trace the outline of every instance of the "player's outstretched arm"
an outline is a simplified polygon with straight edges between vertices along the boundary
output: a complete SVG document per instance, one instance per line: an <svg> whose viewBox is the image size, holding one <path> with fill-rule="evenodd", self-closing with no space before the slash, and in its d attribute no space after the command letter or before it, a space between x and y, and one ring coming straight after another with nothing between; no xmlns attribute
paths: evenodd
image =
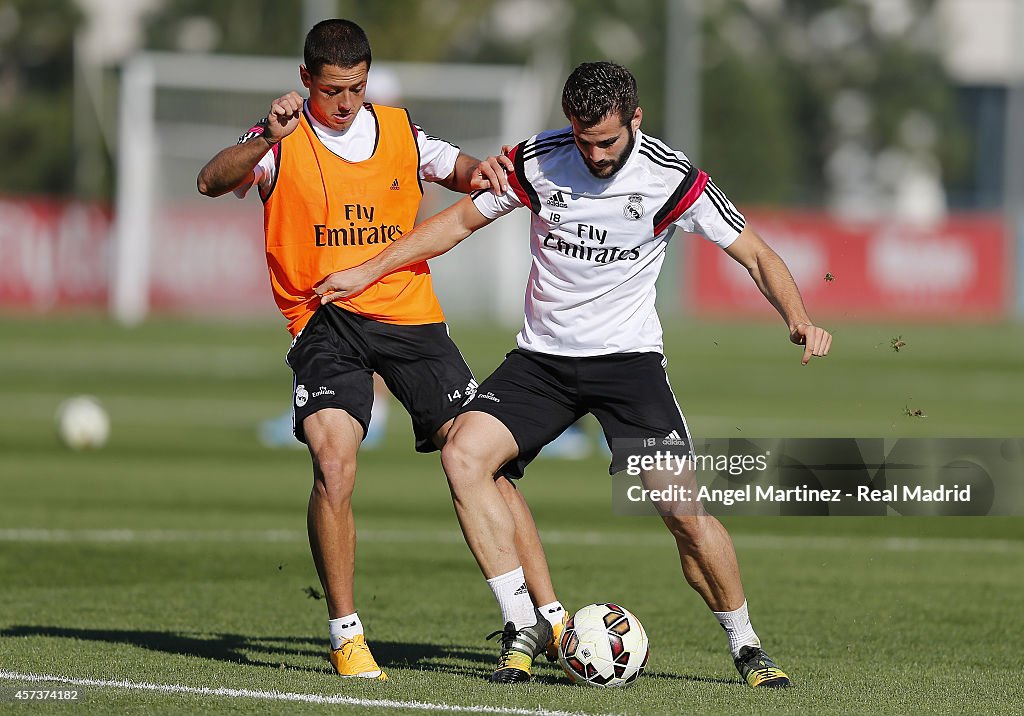
<svg viewBox="0 0 1024 716"><path fill-rule="evenodd" d="M806 365L812 356L824 356L828 354L832 340L831 334L823 328L814 325L809 318L798 288L789 270L781 258L749 225L725 251L747 269L761 292L778 311L788 325L791 342L805 347L801 363Z"/></svg>
<svg viewBox="0 0 1024 716"><path fill-rule="evenodd" d="M237 144L222 150L205 165L197 177L197 188L201 194L212 197L221 196L244 184L251 185L255 178L254 169L264 155L270 150L273 144L261 134L241 144Z"/></svg>
<svg viewBox="0 0 1024 716"><path fill-rule="evenodd" d="M491 156L481 161L465 153L460 153L451 174L446 178L437 182L450 190L468 194L472 192L483 190L490 190L499 195L504 194L508 187L506 173L514 170L513 161L503 154L499 156Z"/></svg>
<svg viewBox="0 0 1024 716"><path fill-rule="evenodd" d="M231 146L219 152L203 167L197 178L197 187L200 193L212 197L220 196L246 183L251 184L254 179L254 169L264 155L278 142L293 131L298 125L302 109L303 99L297 92L291 92L273 101L267 116L267 126L262 134L243 143Z"/></svg>
<svg viewBox="0 0 1024 716"><path fill-rule="evenodd" d="M401 237L376 256L358 266L330 274L315 289L324 304L358 294L381 277L396 270L446 253L478 229L490 223L478 210L471 197L467 196L452 206L416 227L413 231Z"/></svg>

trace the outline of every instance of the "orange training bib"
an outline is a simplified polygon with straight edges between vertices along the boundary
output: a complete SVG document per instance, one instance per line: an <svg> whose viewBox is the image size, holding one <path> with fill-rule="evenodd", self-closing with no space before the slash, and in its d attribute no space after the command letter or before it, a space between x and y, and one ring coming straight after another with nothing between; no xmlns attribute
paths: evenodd
<svg viewBox="0 0 1024 716"><path fill-rule="evenodd" d="M320 304L313 288L332 272L362 264L412 229L422 194L418 173L419 153L406 110L375 105L363 109L374 113L378 124L378 142L370 159L352 163L332 153L319 140L304 114L297 129L281 141L276 181L263 207L268 267L276 302L288 322L288 331L296 336ZM371 319L394 324L427 324L444 320L425 261L386 275L357 296L337 302L340 307Z"/></svg>

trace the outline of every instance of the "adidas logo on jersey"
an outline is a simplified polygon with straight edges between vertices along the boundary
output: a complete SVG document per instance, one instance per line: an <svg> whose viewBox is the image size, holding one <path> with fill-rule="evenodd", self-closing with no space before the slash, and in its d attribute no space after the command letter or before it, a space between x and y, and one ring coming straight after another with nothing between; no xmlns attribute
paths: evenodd
<svg viewBox="0 0 1024 716"><path fill-rule="evenodd" d="M561 191L556 191L546 201L547 205L564 209L568 208L564 195Z"/></svg>
<svg viewBox="0 0 1024 716"><path fill-rule="evenodd" d="M399 182L397 178L395 178L392 183L390 187L391 190L400 190L400 187Z"/></svg>

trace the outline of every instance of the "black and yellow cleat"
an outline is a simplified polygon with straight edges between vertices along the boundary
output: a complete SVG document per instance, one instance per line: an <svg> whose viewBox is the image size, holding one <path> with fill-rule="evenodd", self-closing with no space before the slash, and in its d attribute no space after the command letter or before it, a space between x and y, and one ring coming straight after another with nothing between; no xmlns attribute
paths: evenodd
<svg viewBox="0 0 1024 716"><path fill-rule="evenodd" d="M740 674L749 686L759 688L789 688L792 684L790 678L776 665L760 647L746 646L740 650L739 656L735 658L734 662Z"/></svg>
<svg viewBox="0 0 1024 716"><path fill-rule="evenodd" d="M538 611L536 624L520 630L516 629L513 622L507 622L503 630L494 632L486 637L489 639L501 635L501 652L497 669L490 678L491 682L508 684L527 682L531 679L533 660L545 651L552 637L552 629L550 624Z"/></svg>

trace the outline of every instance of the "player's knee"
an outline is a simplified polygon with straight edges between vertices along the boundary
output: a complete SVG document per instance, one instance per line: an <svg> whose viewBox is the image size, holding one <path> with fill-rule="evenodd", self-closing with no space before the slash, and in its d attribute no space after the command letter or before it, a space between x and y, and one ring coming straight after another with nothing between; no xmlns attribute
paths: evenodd
<svg viewBox="0 0 1024 716"><path fill-rule="evenodd" d="M356 462L354 458L347 458L334 452L328 451L314 458L314 483L313 488L316 493L330 503L341 505L346 502L350 501L355 482Z"/></svg>
<svg viewBox="0 0 1024 716"><path fill-rule="evenodd" d="M465 474L471 470L473 462L472 455L457 440L449 438L441 450L441 458L442 466L450 481L460 479Z"/></svg>
<svg viewBox="0 0 1024 716"><path fill-rule="evenodd" d="M705 541L708 524L710 518L705 516L669 516L664 518L665 523L672 535L681 546L697 547Z"/></svg>
<svg viewBox="0 0 1024 716"><path fill-rule="evenodd" d="M486 458L473 442L459 436L457 433L449 436L449 440L442 449L441 459L444 470L452 487L455 488L482 478L491 479L491 473L487 471Z"/></svg>

